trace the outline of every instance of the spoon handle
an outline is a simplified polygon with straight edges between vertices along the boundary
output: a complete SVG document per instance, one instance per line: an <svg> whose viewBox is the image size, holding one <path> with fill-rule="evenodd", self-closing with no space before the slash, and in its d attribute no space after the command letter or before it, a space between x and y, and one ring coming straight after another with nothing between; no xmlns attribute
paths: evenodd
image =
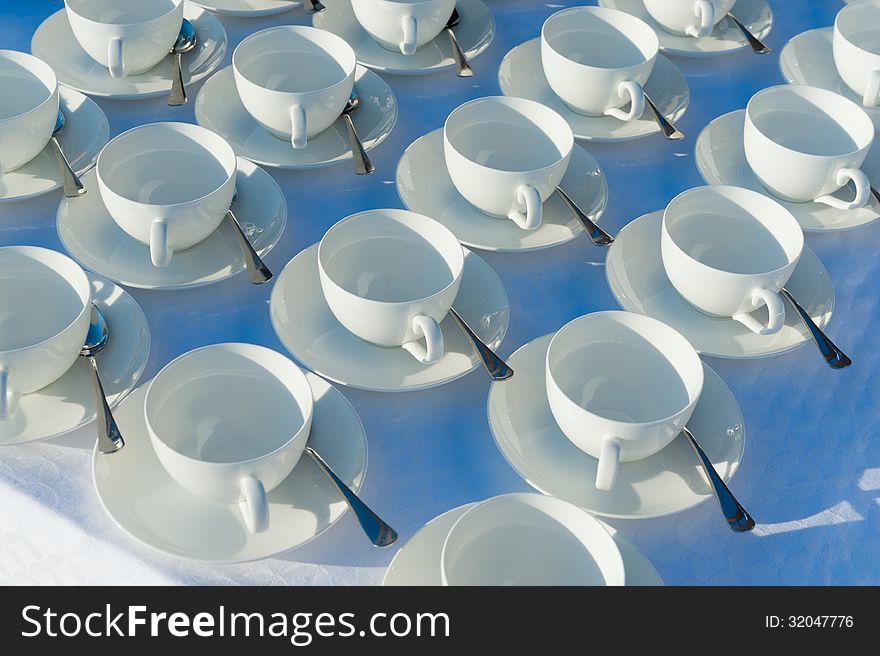
<svg viewBox="0 0 880 656"><path fill-rule="evenodd" d="M757 54L767 54L773 51L763 43L743 24L731 13L726 14L734 23L746 39L753 51Z"/></svg>
<svg viewBox="0 0 880 656"><path fill-rule="evenodd" d="M241 249L242 255L252 284L262 284L268 282L273 277L272 273L264 263L257 253L248 239L233 212L229 210L226 216L232 227Z"/></svg>
<svg viewBox="0 0 880 656"><path fill-rule="evenodd" d="M182 53L175 53L176 65L176 74L173 78L172 85L167 104L170 106L178 106L185 105L188 101L183 80L182 71Z"/></svg>
<svg viewBox="0 0 880 656"><path fill-rule="evenodd" d="M61 175L64 195L69 198L74 198L85 194L86 190L83 186L80 180L72 168L63 151L56 137L52 136L50 140L53 146Z"/></svg>
<svg viewBox="0 0 880 656"><path fill-rule="evenodd" d="M779 292L785 297L798 313L807 329L811 334L825 361L831 368L838 369L849 367L852 363L851 359L838 348L824 333L812 319L803 307L799 304L791 293L786 288L782 288Z"/></svg>
<svg viewBox="0 0 880 656"><path fill-rule="evenodd" d="M357 134L350 114L343 114L343 118L348 131L350 145L353 155L355 170L356 175L364 175L369 174L375 171L375 167L372 163Z"/></svg>
<svg viewBox="0 0 880 656"><path fill-rule="evenodd" d="M608 246L615 240L597 224L585 213L581 210L573 200L561 187L557 187L556 190L565 203L576 216L582 224L584 228L594 245L601 246Z"/></svg>
<svg viewBox="0 0 880 656"><path fill-rule="evenodd" d="M456 66L456 73L458 77L472 77L474 74L464 53L461 49L452 28L448 27L446 29L451 45L452 51Z"/></svg>
<svg viewBox="0 0 880 656"><path fill-rule="evenodd" d="M308 6L306 8L306 13L311 14L323 12L327 8L318 0L309 0Z"/></svg>
<svg viewBox="0 0 880 656"><path fill-rule="evenodd" d="M644 94L645 103L653 114L666 139L671 140L680 140L684 138L684 134L675 127L659 110L647 94Z"/></svg>
<svg viewBox="0 0 880 656"><path fill-rule="evenodd" d="M113 453L124 447L125 443L110 409L99 375L95 358L87 356L94 373L94 385L96 396L98 439L98 448L101 453L108 454Z"/></svg>
<svg viewBox="0 0 880 656"><path fill-rule="evenodd" d="M752 530L756 525L754 520L736 499L717 472L709 459L696 440L693 433L686 426L681 431L697 456L712 487L731 530L738 532L744 532Z"/></svg>
<svg viewBox="0 0 880 656"><path fill-rule="evenodd" d="M304 450L338 489L355 515L362 528L375 546L385 547L391 545L397 540L398 536L397 532L376 515L333 471L318 453L312 447L307 445Z"/></svg>
<svg viewBox="0 0 880 656"><path fill-rule="evenodd" d="M472 330L461 317L454 308L450 308L449 313L453 320L468 340L480 359L485 369L493 381L501 381L509 379L513 377L514 371L481 340Z"/></svg>

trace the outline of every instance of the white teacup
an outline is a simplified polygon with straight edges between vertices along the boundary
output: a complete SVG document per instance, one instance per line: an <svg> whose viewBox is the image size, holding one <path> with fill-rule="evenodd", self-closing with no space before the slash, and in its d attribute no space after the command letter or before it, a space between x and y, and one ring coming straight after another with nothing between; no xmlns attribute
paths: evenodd
<svg viewBox="0 0 880 656"><path fill-rule="evenodd" d="M47 144L52 135L59 108L59 98L55 73L48 64L29 54L8 50L0 50L0 139L0 174L19 168L37 156Z"/></svg>
<svg viewBox="0 0 880 656"><path fill-rule="evenodd" d="M784 326L785 306L779 293L794 271L804 246L803 231L793 215L775 200L757 192L735 187L713 186L695 188L680 194L669 203L664 214L661 236L661 250L664 267L671 283L683 298L699 310L712 316L731 317L757 334L766 335L778 332ZM767 308L769 322L765 326L749 313L763 306Z"/></svg>
<svg viewBox="0 0 880 656"><path fill-rule="evenodd" d="M608 115L623 121L637 119L643 114L645 104L643 87L650 77L659 49L659 40L654 30L645 22L623 11L599 7L574 7L553 14L544 24L541 34L541 51L543 70L550 86L569 108L578 113L589 115ZM628 102L631 106L627 112L620 109Z"/></svg>
<svg viewBox="0 0 880 656"><path fill-rule="evenodd" d="M357 0L351 4L357 20L372 38L385 48L394 51L399 51L405 55L413 55L417 49L433 40L445 27L455 6L456 0Z"/></svg>
<svg viewBox="0 0 880 656"><path fill-rule="evenodd" d="M690 418L702 392L704 373L699 356L688 341L668 325L647 316L617 311L606 311L586 315L572 321L559 330L550 342L546 362L546 388L551 411L562 432L579 448L599 460L595 484L597 490L613 489L620 463L645 458L665 448L680 432Z"/></svg>
<svg viewBox="0 0 880 656"><path fill-rule="evenodd" d="M787 201L822 203L838 209L848 210L863 207L871 196L869 179L860 169L874 141L874 126L869 116L855 103L831 91L807 86L783 85L764 89L753 96L747 105L744 132L744 149L749 165L762 184L773 194ZM851 181L855 184L856 194L851 202L830 195Z"/></svg>
<svg viewBox="0 0 880 656"><path fill-rule="evenodd" d="M574 143L573 133L568 123L555 111L537 102L521 98L495 96L479 98L461 105L450 114L444 125L444 150L446 164L454 186L465 199L479 210L493 217L508 218L525 230L536 230L542 223L542 203L552 195L566 173Z"/></svg>
<svg viewBox="0 0 880 656"><path fill-rule="evenodd" d="M183 18L183 0L65 0L67 15L73 33L82 48L91 58L108 69L112 77L119 78L144 72L152 68L168 55L179 34Z"/></svg>
<svg viewBox="0 0 880 656"><path fill-rule="evenodd" d="M330 127L339 117L351 94L356 66L356 56L351 46L341 38L329 32L311 27L284 25L260 31L243 40L234 51L232 62L236 86L242 102L249 113L260 125L279 138L290 140L293 148L300 149L307 147L307 140Z"/></svg>
<svg viewBox="0 0 880 656"><path fill-rule="evenodd" d="M665 29L674 33L700 38L710 36L715 26L731 11L737 0L643 0L646 11Z"/></svg>
<svg viewBox="0 0 880 656"><path fill-rule="evenodd" d="M74 364L85 341L91 314L91 288L88 278L79 265L65 255L45 248L25 246L0 247L0 423L11 418L22 395L37 391L56 381Z"/></svg>
<svg viewBox="0 0 880 656"><path fill-rule="evenodd" d="M837 15L834 26L833 39L833 56L838 73L847 85L862 98L863 106L873 107L880 103L880 5L868 1L847 5Z"/></svg>
<svg viewBox="0 0 880 656"><path fill-rule="evenodd" d="M158 459L172 478L192 493L215 502L239 505L247 527L252 533L262 532L270 526L267 493L284 481L295 467L307 444L313 416L313 400L311 388L305 375L295 364L275 351L251 344L227 343L208 346L185 353L166 365L150 383L146 394L144 410L149 436Z"/></svg>
<svg viewBox="0 0 880 656"><path fill-rule="evenodd" d="M449 531L442 546L440 568L442 585L451 586L620 586L625 584L625 572L622 557L613 539L599 521L571 503L553 497L531 493L515 493L494 497L477 504L462 514Z"/></svg>
<svg viewBox="0 0 880 656"><path fill-rule="evenodd" d="M131 236L149 246L152 263L157 267L169 266L174 252L188 249L206 238L219 226L230 206L234 192L237 166L236 156L230 145L221 137L208 129L187 123L161 122L135 127L110 140L99 155L96 166L98 185L104 204L116 223Z"/></svg>
<svg viewBox="0 0 880 656"><path fill-rule="evenodd" d="M401 210L382 209L365 211L345 218L330 228L321 240L318 251L320 281L325 298L332 313L345 328L362 339L382 347L402 347L420 362L427 364L438 361L444 355L444 343L440 323L449 311L458 292L464 267L464 251L454 234L437 221L421 215Z"/></svg>

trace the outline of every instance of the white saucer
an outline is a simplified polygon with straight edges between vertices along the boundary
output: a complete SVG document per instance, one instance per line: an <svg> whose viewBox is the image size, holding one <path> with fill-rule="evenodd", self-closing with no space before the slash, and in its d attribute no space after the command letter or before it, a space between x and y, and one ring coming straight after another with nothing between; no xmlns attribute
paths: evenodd
<svg viewBox="0 0 880 656"><path fill-rule="evenodd" d="M572 111L551 89L544 74L541 58L541 39L537 38L514 47L502 60L499 71L499 83L503 94L535 100L555 110L566 119L578 139L594 141L622 141L635 139L659 133L660 129L648 108L640 119L623 121L607 116L585 116ZM686 79L674 63L660 54L646 86L646 92L662 114L673 123L679 120L686 110L689 102L689 91Z"/></svg>
<svg viewBox="0 0 880 656"><path fill-rule="evenodd" d="M703 57L723 54L747 48L748 44L742 34L732 21L727 18L723 19L708 37L698 38L671 33L660 26L646 10L642 0L599 0L599 5L624 11L638 17L653 27L657 33L660 41L660 50L671 55L685 57ZM731 11L757 38L764 40L772 28L773 20L772 12L767 0L738 0Z"/></svg>
<svg viewBox="0 0 880 656"><path fill-rule="evenodd" d="M302 5L302 1L286 0L189 0L191 2L215 13L235 17L251 17L272 15L285 12Z"/></svg>
<svg viewBox="0 0 880 656"><path fill-rule="evenodd" d="M265 166L288 169L306 169L326 166L353 159L345 125L339 120L322 133L309 139L306 149L293 149L289 141L277 138L257 123L246 110L240 99L235 84L231 65L218 72L204 84L197 97L194 110L197 123L219 134L227 140L238 155ZM391 88L376 74L359 66L356 72L356 89L361 103L359 109L351 115L359 136L366 150L373 149L385 140L392 131L398 116L397 101Z"/></svg>
<svg viewBox="0 0 880 656"><path fill-rule="evenodd" d="M710 122L698 136L695 148L695 163L701 176L707 184L736 186L754 190L774 198L792 213L805 231L822 231L851 229L863 226L880 218L880 206L874 197L863 207L853 210L840 210L820 203L810 202L801 203L784 201L773 196L754 175L746 160L743 143L745 110L738 110L721 116ZM862 168L871 180L880 182L880 162L870 155ZM834 195L851 199L855 192L845 187Z"/></svg>
<svg viewBox="0 0 880 656"><path fill-rule="evenodd" d="M415 75L438 72L454 68L455 64L448 35L443 32L431 42L423 46L413 55L408 56L383 48L367 33L356 19L351 4L351 0L327 0L322 3L327 7L325 11L312 15L313 25L342 37L355 49L359 63L372 69L392 74ZM495 21L489 8L480 0L458 0L456 6L460 16L460 24L454 29L459 45L470 62L488 48L495 35Z"/></svg>
<svg viewBox="0 0 880 656"><path fill-rule="evenodd" d="M830 90L855 102L872 118L876 129L880 130L880 107L863 107L862 98L843 82L837 71L834 61L832 48L833 28L827 27L806 31L792 38L781 51L779 60L781 73L788 83L812 86Z"/></svg>
<svg viewBox="0 0 880 656"><path fill-rule="evenodd" d="M80 198L62 200L57 212L57 231L67 252L83 266L127 286L146 289L178 289L202 286L227 279L244 270L245 266L236 235L226 219L209 237L192 248L174 254L171 265L165 268L154 267L150 261L149 248L123 231L106 210L96 183L96 174L94 169L82 177L82 181L88 192ZM233 209L258 254L264 256L276 245L282 234L287 220L287 206L283 193L271 176L252 162L238 157L238 172L236 182L238 197Z"/></svg>
<svg viewBox="0 0 880 656"><path fill-rule="evenodd" d="M680 436L659 453L644 459L621 464L614 488L610 491L596 490L594 483L598 461L575 446L559 429L550 410L545 388L545 359L552 334L534 340L517 350L507 361L517 374L503 385L493 384L490 389L488 404L489 424L498 447L511 466L533 487L544 493L570 501L597 515L619 518L646 518L663 516L684 510L712 497L713 493L690 446ZM741 462L744 445L743 418L735 398L722 380L711 368L704 364L705 382L700 400L688 425L722 478L727 481L735 472Z"/></svg>
<svg viewBox="0 0 880 656"><path fill-rule="evenodd" d="M107 118L99 106L92 100L75 90L60 85L59 90L60 108L65 117L65 128L57 138L73 169L81 175L95 164L98 155L109 139L109 126ZM62 183L54 148L49 143L38 156L21 168L5 173L0 178L0 203L27 199L47 193L61 187Z"/></svg>
<svg viewBox="0 0 880 656"><path fill-rule="evenodd" d="M373 345L348 332L334 317L324 299L318 275L317 253L318 245L314 244L294 257L277 278L271 295L270 312L273 327L280 341L298 362L326 378L344 385L367 390L393 392L426 389L458 379L482 365L463 335L448 316L441 324L445 346L445 354L438 362L428 365L420 364L402 348L386 348ZM477 254L466 252L463 280L454 307L475 333L493 350L498 347L508 327L510 315L509 303L503 286L496 273Z"/></svg>
<svg viewBox="0 0 880 656"><path fill-rule="evenodd" d="M443 130L438 129L419 138L406 149L398 165L396 178L398 193L404 205L411 210L431 217L448 227L464 245L488 251L519 251L538 250L566 242L583 233L583 228L577 218L555 193L544 205L542 226L532 231L523 230L507 219L496 219L483 214L464 199L455 188L447 171L443 149ZM576 144L562 187L582 209L597 222L604 210L608 199L608 189L605 176L595 159L584 149Z"/></svg>
<svg viewBox="0 0 880 656"><path fill-rule="evenodd" d="M383 586L441 586L440 565L442 545L453 524L468 510L476 504L470 503L446 512L431 520L410 539L395 555L386 572L383 582ZM623 559L627 586L663 586L662 581L650 561L634 546L614 528L600 521L611 536L619 550Z"/></svg>
<svg viewBox="0 0 880 656"><path fill-rule="evenodd" d="M165 58L150 71L122 78L111 78L109 70L90 58L75 39L64 9L48 17L37 29L32 39L31 50L33 54L47 62L54 70L60 83L94 96L118 99L131 99L165 95L169 93L173 77L176 73L176 65L172 56ZM185 82L191 84L203 79L221 64L227 50L227 35L220 21L203 8L186 1L183 16L192 22L198 39L196 49L182 57Z"/></svg>
<svg viewBox="0 0 880 656"><path fill-rule="evenodd" d="M304 544L324 532L346 512L347 506L335 487L309 457L303 456L289 477L268 494L270 525L266 532L254 534L247 530L237 504L223 504L204 500L183 489L169 476L156 457L147 433L144 417L144 401L147 385L141 385L119 407L114 416L126 438L126 447L112 454L93 453L93 474L96 491L104 509L123 531L142 544L169 555L183 559L218 562L244 562L270 557ZM357 492L364 479L367 463L367 443L363 427L354 409L340 392L318 376L307 374L315 398L314 415L309 442L349 487Z"/></svg>
<svg viewBox="0 0 880 656"><path fill-rule="evenodd" d="M18 444L59 437L93 422L96 416L95 393L91 365L80 357L71 368L57 381L37 392L22 396L18 409L11 420L0 422L0 446ZM100 276L89 274L94 302L103 312L110 331L110 338L106 347L96 357L101 380L109 403L113 407L120 403L136 385L146 365L150 348L150 333L146 318L135 300L120 287Z"/></svg>
<svg viewBox="0 0 880 656"><path fill-rule="evenodd" d="M696 310L679 295L667 278L661 259L660 242L662 210L640 217L622 229L609 249L606 262L606 273L610 289L623 310L645 314L668 324L683 334L700 353L716 357L737 359L761 357L786 352L812 340L792 306L786 306L785 326L775 335L757 335L735 320L711 317ZM806 246L796 268L786 286L819 326L825 328L831 319L834 303L833 285L820 259ZM759 308L754 314L758 320L766 323L766 308Z"/></svg>

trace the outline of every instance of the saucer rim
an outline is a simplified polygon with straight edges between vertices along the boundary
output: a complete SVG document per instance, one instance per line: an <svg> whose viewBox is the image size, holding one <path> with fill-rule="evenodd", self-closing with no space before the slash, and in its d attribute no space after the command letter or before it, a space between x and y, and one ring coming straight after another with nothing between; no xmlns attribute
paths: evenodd
<svg viewBox="0 0 880 656"><path fill-rule="evenodd" d="M218 9L220 8L206 6L206 3L211 5L211 0L191 0L192 3L203 8L207 11L220 15L238 18L263 17L272 16L290 11L296 8L302 7L302 0L290 0L289 6L277 7L273 9L240 10Z"/></svg>

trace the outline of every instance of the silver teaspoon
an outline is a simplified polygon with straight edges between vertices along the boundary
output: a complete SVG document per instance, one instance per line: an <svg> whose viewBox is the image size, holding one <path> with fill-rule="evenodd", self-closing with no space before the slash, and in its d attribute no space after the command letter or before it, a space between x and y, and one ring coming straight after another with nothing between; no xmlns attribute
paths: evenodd
<svg viewBox="0 0 880 656"><path fill-rule="evenodd" d="M311 14L323 12L327 8L318 0L308 0L306 8L306 13Z"/></svg>
<svg viewBox="0 0 880 656"><path fill-rule="evenodd" d="M645 103L653 114L655 119L658 124L666 139L671 140L680 140L684 138L684 134L677 129L659 110L647 94L643 94Z"/></svg>
<svg viewBox="0 0 880 656"><path fill-rule="evenodd" d="M456 74L460 77L473 77L473 72L465 55L459 45L453 29L460 23L460 16L456 8L453 8L452 13L445 27L445 29L449 37L456 65Z"/></svg>
<svg viewBox="0 0 880 656"><path fill-rule="evenodd" d="M52 135L50 139L55 153L61 175L63 188L65 197L74 198L83 195L86 191L81 182L69 163L65 155L57 138L64 128L66 123L63 112L59 109Z"/></svg>
<svg viewBox="0 0 880 656"><path fill-rule="evenodd" d="M513 377L514 371L477 336L456 311L454 308L450 308L449 313L453 320L468 340L472 347L479 357L485 369L493 381L501 381L509 379Z"/></svg>
<svg viewBox="0 0 880 656"><path fill-rule="evenodd" d="M585 231L595 246L607 246L613 243L614 239L589 217L586 213L581 210L573 200L561 187L557 187L556 191L582 224Z"/></svg>
<svg viewBox="0 0 880 656"><path fill-rule="evenodd" d="M268 282L273 277L272 273L262 260L253 247L233 212L231 206L225 217L232 227L241 249L243 258L252 284L262 284ZM232 204L236 202L238 195L237 187L233 195Z"/></svg>
<svg viewBox="0 0 880 656"><path fill-rule="evenodd" d="M351 116L359 108L360 102L355 89L352 90L349 100L342 112L342 116L348 130L349 140L353 156L356 175L364 175L369 174L375 171L375 167L372 163L357 134Z"/></svg>
<svg viewBox="0 0 880 656"><path fill-rule="evenodd" d="M99 375L95 356L106 347L109 340L109 327L103 314L96 304L91 303L91 317L85 343L80 352L80 356L86 357L90 363L94 373L94 384L96 396L98 439L98 448L101 453L109 454L115 452L124 447L124 440L112 415Z"/></svg>
<svg viewBox="0 0 880 656"><path fill-rule="evenodd" d="M173 80L172 85L167 104L170 106L180 106L186 104L188 101L183 80L181 59L183 54L190 52L196 47L197 41L197 37L193 26L189 20L183 19L178 37L175 43L172 47L171 52L175 57L176 63L176 75Z"/></svg>
<svg viewBox="0 0 880 656"><path fill-rule="evenodd" d="M746 39L753 51L757 54L767 54L773 51L763 43L742 23L730 12L727 15L737 27Z"/></svg>
<svg viewBox="0 0 880 656"><path fill-rule="evenodd" d="M828 365L832 368L837 369L846 368L852 364L851 359L838 348L824 333L812 319L806 311L796 300L789 290L783 287L780 291L784 298L786 298L795 309L813 338L820 352Z"/></svg>

